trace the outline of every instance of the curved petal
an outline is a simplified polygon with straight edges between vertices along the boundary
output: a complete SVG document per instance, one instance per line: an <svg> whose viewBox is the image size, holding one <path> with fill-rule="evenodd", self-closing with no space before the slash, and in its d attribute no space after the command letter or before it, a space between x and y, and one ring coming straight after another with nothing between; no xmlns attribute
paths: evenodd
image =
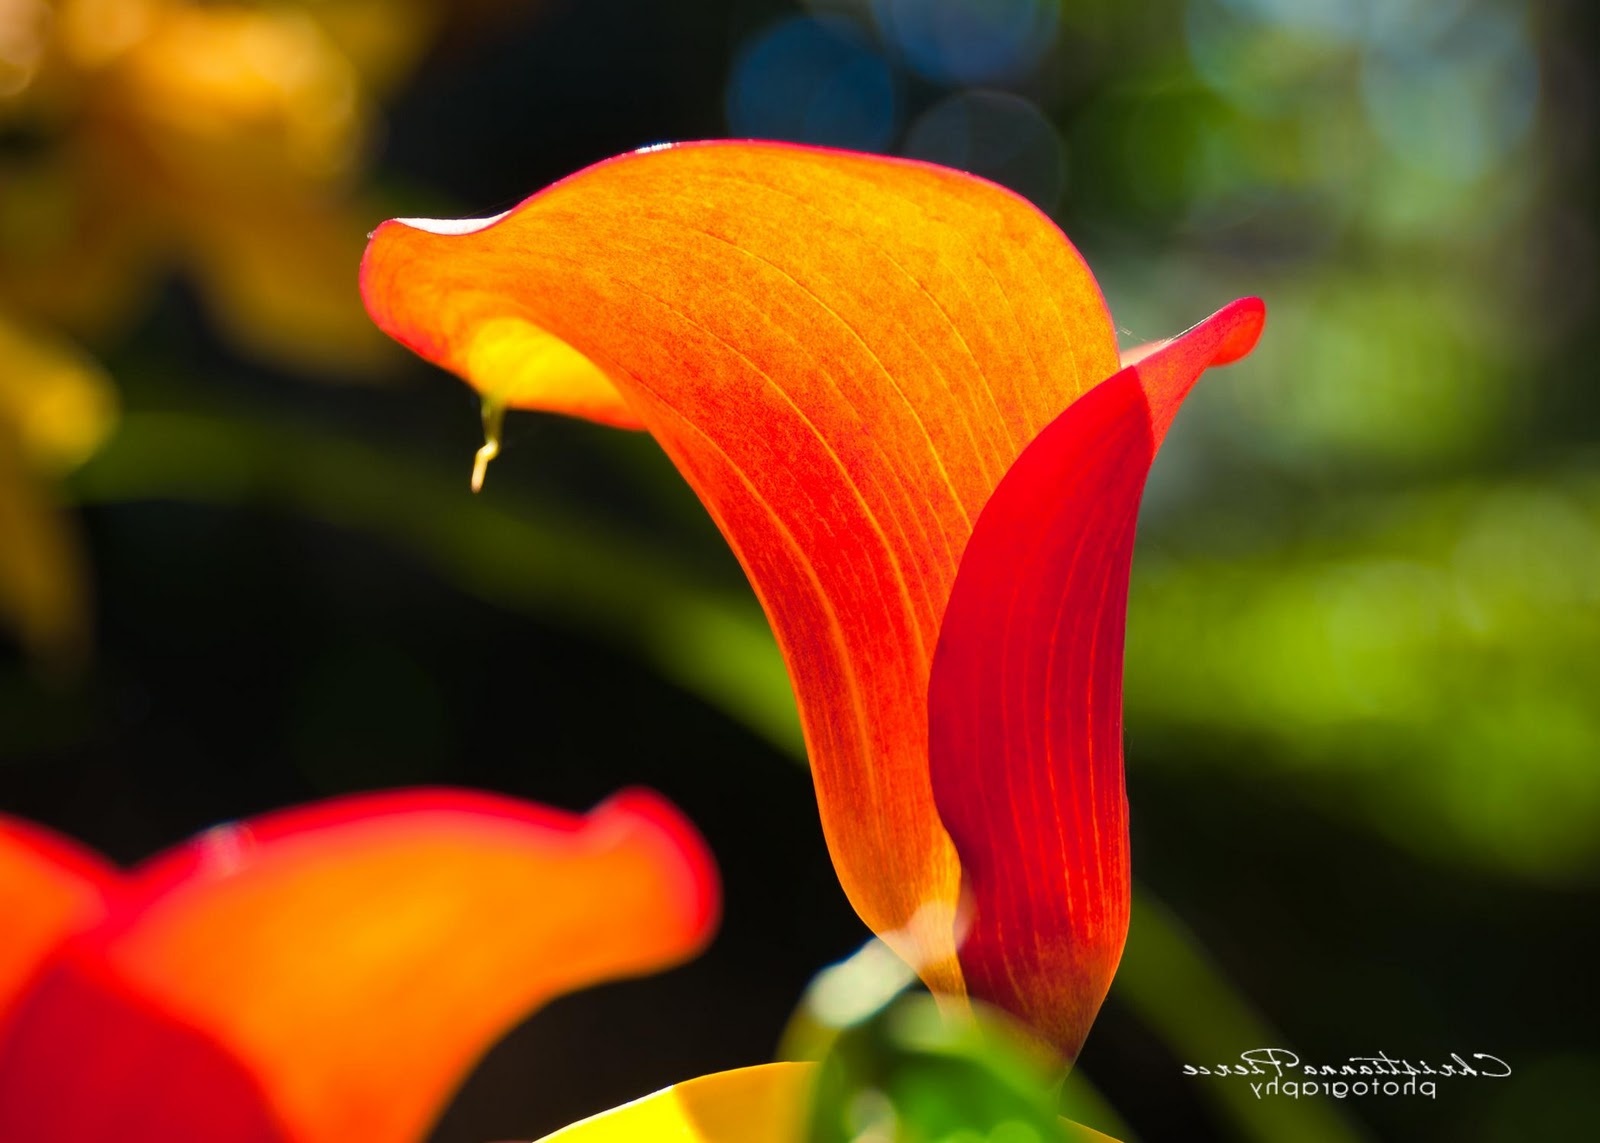
<svg viewBox="0 0 1600 1143"><path fill-rule="evenodd" d="M1258 299L1234 303L1122 371L1071 406L1024 451L984 510L965 553L938 644L930 687L930 764L937 805L960 856L970 912L959 959L970 993L1008 1009L1075 1057L1111 982L1127 931L1129 900L1128 831L1122 765L1121 686L1127 594L1138 506L1153 456L1183 397L1206 366L1237 359L1255 343L1264 315Z"/></svg>
<svg viewBox="0 0 1600 1143"><path fill-rule="evenodd" d="M927 774L927 679L939 623L972 522L1022 447L1073 399L1118 368L1113 329L1093 276L1059 230L1022 198L972 176L919 163L766 143L695 144L620 157L579 173L484 224L386 223L376 231L363 264L362 289L374 320L403 343L510 402L641 424L650 430L694 487L740 558L773 624L796 689L826 836L844 889L862 918L937 985L956 988L950 920L959 891L958 865L934 809ZM594 367L581 387L564 367L550 391L517 366L516 338L552 338ZM583 405L606 397L598 377L615 389L609 417Z"/></svg>
<svg viewBox="0 0 1600 1143"><path fill-rule="evenodd" d="M808 1063L775 1063L716 1073L686 1081L568 1126L541 1139L538 1143L801 1143L816 1065Z"/></svg>
<svg viewBox="0 0 1600 1143"><path fill-rule="evenodd" d="M0 917L4 918L4 939L0 941L0 1030L20 992L28 985L41 963L68 936L95 923L103 916L108 898L120 879L116 871L96 856L43 829L0 814Z"/></svg>
<svg viewBox="0 0 1600 1143"><path fill-rule="evenodd" d="M818 1066L812 1063L783 1062L731 1070L686 1081L578 1122L542 1138L536 1143L803 1143L811 1090ZM1117 1143L1109 1137L1064 1118L1061 1123L1065 1138L1075 1143Z"/></svg>
<svg viewBox="0 0 1600 1143"><path fill-rule="evenodd" d="M527 1010L565 991L603 979L661 969L699 950L716 922L717 890L710 859L691 827L655 795L627 792L582 818L479 793L419 791L354 797L213 830L137 873L105 923L64 946L15 1015L10 1035L0 1046L0 1137L41 1141L96 1139L286 1143L414 1143L482 1050Z"/></svg>

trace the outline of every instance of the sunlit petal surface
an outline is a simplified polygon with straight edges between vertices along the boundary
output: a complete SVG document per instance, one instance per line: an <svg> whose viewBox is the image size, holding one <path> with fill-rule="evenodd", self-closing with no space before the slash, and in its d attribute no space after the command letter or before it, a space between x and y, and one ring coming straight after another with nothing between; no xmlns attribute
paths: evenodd
<svg viewBox="0 0 1600 1143"><path fill-rule="evenodd" d="M666 967L700 949L715 923L718 891L709 856L688 824L655 795L628 792L580 818L485 794L407 792L350 798L213 830L134 874L105 923L64 945L19 1006L0 1049L0 1138L46 1142L95 1139L415 1143L483 1049L530 1008L577 986Z"/></svg>
<svg viewBox="0 0 1600 1143"><path fill-rule="evenodd" d="M365 300L380 326L407 345L511 403L645 425L690 480L741 559L772 620L795 684L828 842L844 888L861 916L936 984L955 988L951 923L960 883L955 856L935 812L927 772L927 680L940 620L972 522L1019 451L1074 398L1118 369L1114 333L1097 285L1063 234L1023 199L974 177L921 164L774 144L694 144L625 156L578 173L477 230L387 223L377 230L362 269ZM555 339L595 366L587 375L567 359L547 389L524 366L518 339Z"/></svg>
<svg viewBox="0 0 1600 1143"><path fill-rule="evenodd" d="M1181 337L1156 347L1070 407L1023 452L983 511L963 559L935 656L929 704L932 783L937 805L960 856L971 915L959 958L970 993L1009 1009L1074 1057L1111 982L1126 937L1129 902L1128 825L1122 766L1122 667L1127 594L1138 507L1153 456L1183 397L1204 369L1248 353L1262 328L1262 303L1249 299L1234 303Z"/></svg>

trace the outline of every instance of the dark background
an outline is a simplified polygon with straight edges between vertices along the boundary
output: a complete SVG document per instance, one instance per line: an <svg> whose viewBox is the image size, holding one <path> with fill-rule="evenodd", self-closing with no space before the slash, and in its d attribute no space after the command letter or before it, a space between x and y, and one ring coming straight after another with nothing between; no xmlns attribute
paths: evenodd
<svg viewBox="0 0 1600 1143"><path fill-rule="evenodd" d="M1510 1141L1577 1138L1600 1120L1593 988L1600 810L1600 474L1591 342L1595 307L1593 7L1578 0L1351 3L1239 0L996 4L983 19L957 4L550 2L537 5L391 6L418 44L405 66L373 67L344 170L295 182L337 225L332 256L289 220L277 241L342 269L328 292L326 328L356 330L354 272L362 233L388 214L489 214L583 165L644 143L742 133L921 154L1011 182L1051 211L1098 272L1127 343L1171 334L1244 292L1268 299L1269 333L1254 359L1208 380L1176 426L1147 498L1131 606L1127 714L1136 878L1190 940L1182 957L1135 924L1142 985L1119 982L1080 1063L1134 1136L1148 1140L1341 1139ZM0 312L91 351L120 394L119 426L82 468L41 478L88 573L93 652L78 665L47 637L0 651L0 804L131 863L219 821L336 793L412 783L457 783L584 809L626 784L660 789L705 832L726 879L726 922L710 953L679 971L561 999L489 1055L442 1122L437 1141L526 1138L692 1074L766 1060L809 977L866 939L832 877L783 692L740 571L650 440L538 415L514 416L482 497L466 492L478 412L464 385L341 331L308 356L296 315L251 327L169 221L117 313L86 315L10 276ZM1278 1128L1179 1068L1234 1057L1261 1031L1313 1061L1379 1052L1432 1060L1486 1051L1511 1063L1511 1079L1443 1082L1438 1099L1319 1100L1335 1121ZM94 78L78 77L80 96L7 113L4 169L20 178L136 126L95 113ZM177 211L255 211L199 177L149 194L196 196ZM1186 986L1196 956L1223 999Z"/></svg>

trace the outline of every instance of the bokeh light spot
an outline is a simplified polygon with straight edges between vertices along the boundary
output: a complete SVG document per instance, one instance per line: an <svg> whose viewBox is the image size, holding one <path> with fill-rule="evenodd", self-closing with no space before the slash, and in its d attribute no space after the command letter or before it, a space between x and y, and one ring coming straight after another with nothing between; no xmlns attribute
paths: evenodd
<svg viewBox="0 0 1600 1143"><path fill-rule="evenodd" d="M909 156L976 173L1015 190L1047 211L1056 206L1066 185L1066 158L1064 146L1053 125L1034 104L1017 96L999 92L967 91L946 98L919 117L909 130L902 150Z"/></svg>
<svg viewBox="0 0 1600 1143"><path fill-rule="evenodd" d="M1474 179L1505 158L1530 128L1537 103L1539 81L1538 64L1521 21L1500 9L1475 9L1427 50L1383 47L1368 57L1362 76L1362 97L1377 135L1398 158L1420 165L1443 177L1459 181Z"/></svg>
<svg viewBox="0 0 1600 1143"><path fill-rule="evenodd" d="M798 17L784 20L752 38L734 62L726 92L726 114L733 136L763 138L868 151L883 151L893 140L898 120L894 79L888 65L853 26L844 20Z"/></svg>
<svg viewBox="0 0 1600 1143"><path fill-rule="evenodd" d="M1010 82L1026 77L1054 44L1060 12L1053 0L874 0L873 8L880 30L919 74L939 82L966 84Z"/></svg>
<svg viewBox="0 0 1600 1143"><path fill-rule="evenodd" d="M1227 7L1240 15L1262 23L1271 23L1301 32L1349 40L1359 37L1366 23L1368 4L1359 1L1345 0L1222 0Z"/></svg>

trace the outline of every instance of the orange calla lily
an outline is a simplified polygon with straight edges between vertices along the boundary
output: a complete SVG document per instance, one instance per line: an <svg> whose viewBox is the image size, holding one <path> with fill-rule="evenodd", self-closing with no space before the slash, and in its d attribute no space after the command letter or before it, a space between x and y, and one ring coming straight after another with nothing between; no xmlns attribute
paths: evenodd
<svg viewBox="0 0 1600 1143"><path fill-rule="evenodd" d="M661 798L645 792L625 792L582 817L490 795L447 791L410 791L349 797L218 828L124 876L35 827L0 818L0 906L6 918L6 941L0 951L0 1138L38 1143L107 1139L249 1143L415 1143L482 1051L528 1010L577 987L668 967L700 950L716 925L719 890L712 860L692 827Z"/></svg>
<svg viewBox="0 0 1600 1143"><path fill-rule="evenodd" d="M1262 327L1262 303L1244 299L1122 369L1107 308L1090 270L1058 229L1025 200L979 178L922 163L766 143L699 143L630 154L587 168L491 220L390 220L373 234L361 272L367 308L384 331L479 388L489 412L508 406L550 410L650 431L696 490L740 559L773 624L794 683L827 841L842 884L857 912L940 992L983 996L1019 1014L1073 1056L1106 992L1126 935L1129 886L1120 722L1123 622L1135 516L1149 463L1181 399L1202 370L1247 353Z"/></svg>

